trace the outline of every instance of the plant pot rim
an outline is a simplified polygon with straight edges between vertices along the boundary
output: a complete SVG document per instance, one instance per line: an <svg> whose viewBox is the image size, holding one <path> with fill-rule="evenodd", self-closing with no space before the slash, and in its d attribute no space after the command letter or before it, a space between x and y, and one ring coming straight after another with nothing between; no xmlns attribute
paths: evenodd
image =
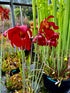
<svg viewBox="0 0 70 93"><path fill-rule="evenodd" d="M51 77L45 74L43 74L43 78L44 86L47 90L52 91L52 93L65 93L65 90L66 92L69 88L70 90L70 78L66 80L61 80L61 82L58 82L57 79L51 79Z"/></svg>
<svg viewBox="0 0 70 93"><path fill-rule="evenodd" d="M52 77L44 73L43 75L46 75L48 78L47 79L55 83L56 81L57 83L58 78L54 79L52 79ZM70 76L68 79L62 79L61 82L64 81L70 80Z"/></svg>

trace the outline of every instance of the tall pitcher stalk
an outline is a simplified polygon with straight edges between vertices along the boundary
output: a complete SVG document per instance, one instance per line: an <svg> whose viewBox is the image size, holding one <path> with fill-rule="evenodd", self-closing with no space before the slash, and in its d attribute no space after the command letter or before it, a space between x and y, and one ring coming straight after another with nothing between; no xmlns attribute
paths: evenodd
<svg viewBox="0 0 70 93"><path fill-rule="evenodd" d="M66 0L65 5L64 18L63 22L63 26L62 39L62 45L61 58L61 69L63 64L63 58L65 57L67 50L66 52L67 41L68 40L66 40L68 36L68 30L69 32L68 28L69 18L69 4L70 0Z"/></svg>
<svg viewBox="0 0 70 93"><path fill-rule="evenodd" d="M22 53L22 72L23 72L22 76L23 88L23 93L25 93L25 70L24 57L24 53L23 55L24 51L23 53L23 47L21 47L22 51L21 49Z"/></svg>

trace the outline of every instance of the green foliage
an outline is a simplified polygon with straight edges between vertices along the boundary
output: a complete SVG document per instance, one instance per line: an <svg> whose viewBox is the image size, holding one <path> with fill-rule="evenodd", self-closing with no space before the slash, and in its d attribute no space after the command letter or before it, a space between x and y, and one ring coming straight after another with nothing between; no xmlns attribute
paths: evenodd
<svg viewBox="0 0 70 93"><path fill-rule="evenodd" d="M22 15L25 16L25 15L31 20L33 17L32 12L32 8L23 6L22 9ZM20 17L20 8L18 7L14 9L14 13L16 17Z"/></svg>
<svg viewBox="0 0 70 93"><path fill-rule="evenodd" d="M14 12L17 18L18 17L20 16L20 8L18 7L14 9ZM22 7L22 12L24 12L24 9Z"/></svg>

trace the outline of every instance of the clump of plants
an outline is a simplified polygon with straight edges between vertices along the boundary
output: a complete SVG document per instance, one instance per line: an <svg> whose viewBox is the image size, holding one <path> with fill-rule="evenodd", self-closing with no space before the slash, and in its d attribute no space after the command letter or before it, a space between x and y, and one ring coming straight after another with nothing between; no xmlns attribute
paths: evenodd
<svg viewBox="0 0 70 93"><path fill-rule="evenodd" d="M4 72L13 70L19 68L19 63L21 66L21 59L18 59L18 57L16 53L15 52L9 55L8 52L7 54L6 52L4 58L3 56L2 65L2 71Z"/></svg>
<svg viewBox="0 0 70 93"><path fill-rule="evenodd" d="M25 93L26 89L25 91L26 87L28 89L26 86L26 85L29 86L29 83L31 88L31 83L30 79L31 81L30 77L31 78L30 74L31 76L30 62L31 64L30 60L30 56L28 56L28 60L29 59L28 61L27 58L25 57L24 57L26 53L27 52L32 51L31 48L32 42L30 38L31 36L32 38L32 33L30 29L25 25L21 25L23 26L17 26L8 30L3 33L3 34L6 38L8 32L8 37L11 42L12 47L16 47L13 45L16 45L18 49L19 48L22 50L18 51L17 49L17 55L16 56L14 55L11 59L11 55L10 58L11 60L8 61L13 61L13 64L16 60L18 62L15 62L19 65L19 69L21 74L22 79L23 87L22 86L24 93ZM12 80L12 77L14 79L15 77L17 81L18 77L17 79L16 76L18 74L11 76L9 81L9 79L7 80L8 82ZM16 82L15 80L14 84L15 82L16 88L14 88L15 86L11 84L11 85L13 89L17 89L18 87L17 83ZM20 61L19 61L21 56L22 56L22 64ZM27 61L26 63L26 59ZM11 67L10 65L9 67ZM22 52L22 55L21 54ZM16 68L15 69L16 71ZM10 89L10 86L9 87ZM31 92L31 89L30 90Z"/></svg>
<svg viewBox="0 0 70 93"><path fill-rule="evenodd" d="M64 1L66 0L61 1L63 0L57 1L59 0L55 1L57 0L51 0L51 3L53 4L50 4L49 5L49 10L48 7L48 2L47 0L43 1L39 0L36 0L37 1L33 0L33 9L34 13L33 11L34 27L34 35L35 35L37 36L34 38L33 42L36 43L36 51L34 52L38 53L39 51L38 49L37 51L37 47L41 48L40 49L40 53L42 54L42 62L41 67L42 71L44 71L46 77L45 78L47 79L47 75L50 76L52 76L47 80L49 81L51 81L56 82L52 80L55 80L53 79L59 80L61 86L61 81L69 79L67 80L69 80L70 76L70 67L69 69L70 63L69 57L70 55L70 47L69 49L70 45L69 43L70 41L70 29L69 31L70 27L70 20L69 22L70 18L69 19L70 12L69 14L70 9L69 5L70 1L68 0ZM36 35L36 15L35 10L36 12L35 6L35 2L36 3L37 3L38 20L38 34ZM42 73L41 72L40 77L44 74ZM54 15L50 17L49 15ZM58 13L59 15L56 14ZM52 9L50 9L51 8L52 7ZM51 6L50 6L51 5L53 6ZM40 74L40 71L39 72ZM40 78L39 79L40 81Z"/></svg>
<svg viewBox="0 0 70 93"><path fill-rule="evenodd" d="M22 78L21 73L17 73L19 74L13 74L15 75L11 76L8 74L6 74L6 87L10 90L16 90L21 89L23 85L22 82Z"/></svg>
<svg viewBox="0 0 70 93"><path fill-rule="evenodd" d="M70 29L69 24L70 23L68 17L69 19L69 0L65 2L66 1L59 1L51 0L51 5L50 3L48 8L48 1L43 1L40 3L41 2L37 0L37 4L38 20L38 30L39 28L38 34L34 39L34 43L38 43L36 44L40 46L44 46L45 47L41 47L44 54L44 58L46 59L43 59L44 67L42 67L43 69L46 73L47 74L54 78L63 79L67 78L66 79L70 78L70 70L69 66L70 60L69 61L70 56L69 58L70 52L69 54L70 48L69 50L70 43L69 45L70 37L69 32L70 34L69 27ZM35 1L33 0L33 11L34 9L33 15L34 21L34 25L35 27L36 19L35 8L34 4L35 6ZM50 16L47 18L48 15L51 15L49 14L54 15L52 16L50 18ZM59 14L58 19L57 16L57 11ZM34 31L35 33L36 29L34 26ZM61 16L62 14L62 13L66 16ZM67 23L65 27L65 25L66 21ZM58 26L54 25L57 24L58 24ZM52 10L50 9L52 6ZM47 11L45 14L45 10ZM46 3L46 7L45 5ZM43 17L42 15L43 13ZM54 16L54 18L52 17ZM64 6L65 5L67 6Z"/></svg>

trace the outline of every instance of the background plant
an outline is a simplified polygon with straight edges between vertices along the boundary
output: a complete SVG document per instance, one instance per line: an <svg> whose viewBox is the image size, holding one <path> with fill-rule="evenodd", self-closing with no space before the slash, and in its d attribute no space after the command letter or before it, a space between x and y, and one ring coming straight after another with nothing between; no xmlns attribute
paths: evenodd
<svg viewBox="0 0 70 93"><path fill-rule="evenodd" d="M42 69L46 68L47 74L54 73L56 77L57 76L58 78L62 75L59 73L68 67L64 67L66 66L66 63L69 64L68 58L70 54L70 43L69 45L70 39L70 32L69 27L70 29L69 23L70 25L69 21L70 19L69 15L70 7L69 8L70 1L68 0L64 1L66 0L59 0L61 1L57 0L51 0L51 4L48 4L48 0L42 0L44 1L38 0L36 0L36 2L33 0L33 12L34 26L35 28L36 21L36 17L35 10L36 12L35 6L35 2L37 6L38 20L38 29L39 29L41 21L45 19L43 18L47 18L49 15L53 15L54 17L54 19L50 19L50 21L52 21L56 23L56 25L60 26L59 27L59 28L58 32L60 33L59 43L57 47L56 48L52 47L52 51L50 47L46 47L42 46L44 47L39 47L40 49L40 51L36 49L36 51L34 52L38 53L38 52L42 51L43 55L42 53L42 65L41 63L42 68L40 69ZM65 63L64 58L67 58L67 63L66 61ZM36 32L36 30L34 27L34 32ZM40 79L42 74L41 73L40 78L38 77L40 81ZM39 65L38 63L37 61L37 65ZM35 45L36 48L37 46ZM46 55L45 53L46 51ZM45 65L44 63L45 61Z"/></svg>

